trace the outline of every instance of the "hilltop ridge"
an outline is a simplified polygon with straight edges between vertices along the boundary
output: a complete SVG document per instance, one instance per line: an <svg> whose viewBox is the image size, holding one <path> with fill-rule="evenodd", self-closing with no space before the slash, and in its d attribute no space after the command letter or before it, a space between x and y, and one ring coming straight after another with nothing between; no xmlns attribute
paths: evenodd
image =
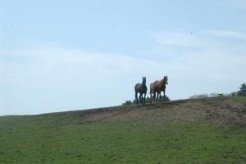
<svg viewBox="0 0 246 164"><path fill-rule="evenodd" d="M246 126L246 104L240 102L235 99L229 98L223 97L225 98L216 98L194 99L188 99L178 100L167 102L156 103L143 105L135 105L137 104L109 107L105 107L92 109L71 111L52 113L38 115L41 116L51 116L64 117L62 118L69 117L66 119L74 119L81 123L85 122L102 121L142 121L146 120L159 121L168 121L166 122L175 121L207 121L219 125L231 125Z"/></svg>

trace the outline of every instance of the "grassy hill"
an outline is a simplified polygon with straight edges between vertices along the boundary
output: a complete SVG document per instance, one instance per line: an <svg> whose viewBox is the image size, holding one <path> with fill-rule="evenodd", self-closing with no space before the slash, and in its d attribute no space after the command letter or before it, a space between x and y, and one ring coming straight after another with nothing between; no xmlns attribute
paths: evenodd
<svg viewBox="0 0 246 164"><path fill-rule="evenodd" d="M10 116L0 117L0 163L21 163L25 164L32 163L246 163L246 97L232 97L230 98L216 98L193 100L183 100L160 104L155 104L143 106L122 106L81 111L75 111L29 116Z"/></svg>

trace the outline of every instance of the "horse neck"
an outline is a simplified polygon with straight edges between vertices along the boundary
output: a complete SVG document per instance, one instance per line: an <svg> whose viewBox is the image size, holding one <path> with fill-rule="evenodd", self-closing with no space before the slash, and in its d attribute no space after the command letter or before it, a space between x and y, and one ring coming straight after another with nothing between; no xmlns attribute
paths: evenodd
<svg viewBox="0 0 246 164"><path fill-rule="evenodd" d="M162 88L165 87L166 82L165 81L163 78L160 82Z"/></svg>
<svg viewBox="0 0 246 164"><path fill-rule="evenodd" d="M142 86L146 85L146 81L143 80L142 82Z"/></svg>

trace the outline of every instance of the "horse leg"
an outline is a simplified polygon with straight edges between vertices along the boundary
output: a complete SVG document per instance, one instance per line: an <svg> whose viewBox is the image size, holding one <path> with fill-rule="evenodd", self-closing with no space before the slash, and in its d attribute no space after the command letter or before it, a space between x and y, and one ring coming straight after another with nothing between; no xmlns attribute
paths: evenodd
<svg viewBox="0 0 246 164"><path fill-rule="evenodd" d="M154 98L153 99L155 103L156 101L156 93L155 91L153 96Z"/></svg>
<svg viewBox="0 0 246 164"><path fill-rule="evenodd" d="M166 99L165 90L163 91L164 95L163 101L167 100Z"/></svg>
<svg viewBox="0 0 246 164"><path fill-rule="evenodd" d="M161 92L158 92L157 98L158 96L157 101L159 98L159 102L161 102Z"/></svg>
<svg viewBox="0 0 246 164"><path fill-rule="evenodd" d="M137 105L138 105L138 95L136 91L135 93L135 97Z"/></svg>
<svg viewBox="0 0 246 164"><path fill-rule="evenodd" d="M152 103L153 99L153 92L150 91L150 103Z"/></svg>
<svg viewBox="0 0 246 164"><path fill-rule="evenodd" d="M144 93L143 101L145 101L143 103L145 104L146 97L146 93Z"/></svg>
<svg viewBox="0 0 246 164"><path fill-rule="evenodd" d="M164 101L168 100L167 99L166 94L164 89Z"/></svg>
<svg viewBox="0 0 246 164"><path fill-rule="evenodd" d="M161 95L162 95L160 91L160 100L162 103L163 99L162 96Z"/></svg>
<svg viewBox="0 0 246 164"><path fill-rule="evenodd" d="M161 102L164 101L164 96L162 99L161 93L160 91L160 100Z"/></svg>
<svg viewBox="0 0 246 164"><path fill-rule="evenodd" d="M142 105L142 93L140 93L139 100Z"/></svg>

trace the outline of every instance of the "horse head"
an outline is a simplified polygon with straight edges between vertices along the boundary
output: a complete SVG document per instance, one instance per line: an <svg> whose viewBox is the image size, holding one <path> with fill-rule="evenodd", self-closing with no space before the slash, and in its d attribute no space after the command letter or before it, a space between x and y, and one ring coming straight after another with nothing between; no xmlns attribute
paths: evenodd
<svg viewBox="0 0 246 164"><path fill-rule="evenodd" d="M164 76L164 82L167 86L168 82L168 76Z"/></svg>
<svg viewBox="0 0 246 164"><path fill-rule="evenodd" d="M143 79L142 83L145 84L146 84L146 77L143 77Z"/></svg>

